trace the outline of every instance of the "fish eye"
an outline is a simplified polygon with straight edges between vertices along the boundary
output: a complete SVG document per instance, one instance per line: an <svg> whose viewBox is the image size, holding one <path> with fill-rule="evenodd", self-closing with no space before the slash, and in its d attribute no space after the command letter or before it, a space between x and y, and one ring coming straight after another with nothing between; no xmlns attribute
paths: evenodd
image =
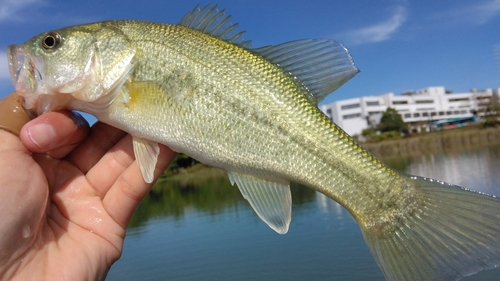
<svg viewBox="0 0 500 281"><path fill-rule="evenodd" d="M55 32L50 32L46 34L41 41L41 46L46 50L53 50L59 46L61 42L61 36L59 33Z"/></svg>

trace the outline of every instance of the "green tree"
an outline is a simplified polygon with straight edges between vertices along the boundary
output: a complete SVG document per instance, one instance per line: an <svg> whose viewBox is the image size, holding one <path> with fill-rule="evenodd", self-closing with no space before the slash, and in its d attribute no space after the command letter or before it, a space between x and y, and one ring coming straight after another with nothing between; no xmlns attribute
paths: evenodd
<svg viewBox="0 0 500 281"><path fill-rule="evenodd" d="M483 124L484 127L494 127L500 124L500 103L499 99L497 95L493 95L490 99L489 103L486 105L486 109L484 111L485 120Z"/></svg>
<svg viewBox="0 0 500 281"><path fill-rule="evenodd" d="M378 128L382 133L394 131L402 133L406 135L408 132L407 126L405 122L403 121L402 117L395 108L388 107L386 111L384 111L379 126L378 124Z"/></svg>

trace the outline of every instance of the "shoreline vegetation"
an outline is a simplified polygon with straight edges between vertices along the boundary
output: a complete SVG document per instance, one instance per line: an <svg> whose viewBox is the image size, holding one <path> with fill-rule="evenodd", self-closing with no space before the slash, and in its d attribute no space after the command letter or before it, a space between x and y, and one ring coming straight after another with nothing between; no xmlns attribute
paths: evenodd
<svg viewBox="0 0 500 281"><path fill-rule="evenodd" d="M369 151L378 158L383 158L395 156L410 156L420 154L425 154L433 152L448 151L457 151L465 149L469 149L496 144L500 144L500 126L484 128L483 126L466 126L466 127L421 134L416 134L403 138L387 140L376 142L360 142L360 145Z"/></svg>
<svg viewBox="0 0 500 281"><path fill-rule="evenodd" d="M411 156L436 152L447 151L458 151L466 149L472 149L496 144L500 144L500 126L490 127L485 128L479 125L459 128L428 133L415 134L402 138L378 141L379 142L360 142L358 143L374 155L382 160L396 156ZM163 180L168 181L178 181L186 183L203 181L215 177L225 176L227 174L220 169L206 166L180 153L176 160L164 173Z"/></svg>
<svg viewBox="0 0 500 281"><path fill-rule="evenodd" d="M227 176L226 172L218 168L207 166L203 164L198 162L191 166L177 170L174 174L171 170L170 167L165 171L163 177L162 177L164 181L176 181L183 185L197 183L201 183L207 180L220 177Z"/></svg>

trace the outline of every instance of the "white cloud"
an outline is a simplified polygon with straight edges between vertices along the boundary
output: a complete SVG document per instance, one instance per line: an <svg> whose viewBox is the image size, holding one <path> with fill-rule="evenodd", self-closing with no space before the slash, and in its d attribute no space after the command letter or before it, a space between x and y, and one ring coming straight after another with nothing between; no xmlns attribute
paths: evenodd
<svg viewBox="0 0 500 281"><path fill-rule="evenodd" d="M500 15L500 0L491 0L482 2L476 1L473 5L467 6L463 6L459 7L446 11L440 13L435 15L436 18L443 18L449 21L456 23L470 23L479 25L483 24L487 22L493 18Z"/></svg>
<svg viewBox="0 0 500 281"><path fill-rule="evenodd" d="M398 6L394 11L391 17L379 23L346 32L341 34L340 36L345 43L351 45L359 45L369 43L374 43L384 41L390 39L393 34L403 25L407 18L407 11L406 7L402 6Z"/></svg>
<svg viewBox="0 0 500 281"><path fill-rule="evenodd" d="M0 22L10 20L18 20L17 15L18 17L19 11L20 12L26 9L31 9L37 4L41 4L43 0L2 0L0 3Z"/></svg>
<svg viewBox="0 0 500 281"><path fill-rule="evenodd" d="M500 15L500 0L494 0L492 1L479 6L476 8L477 12L477 16L481 17L486 21L487 21L499 15Z"/></svg>
<svg viewBox="0 0 500 281"><path fill-rule="evenodd" d="M57 5L50 0L0 0L0 23L11 22L37 22L42 16L44 20L43 24L57 27L81 24L96 21L100 19L99 17L96 18L94 14L90 15L86 14L84 16L73 14L64 13L57 9ZM44 16L48 11L52 15L49 17ZM45 8L49 7L50 11Z"/></svg>

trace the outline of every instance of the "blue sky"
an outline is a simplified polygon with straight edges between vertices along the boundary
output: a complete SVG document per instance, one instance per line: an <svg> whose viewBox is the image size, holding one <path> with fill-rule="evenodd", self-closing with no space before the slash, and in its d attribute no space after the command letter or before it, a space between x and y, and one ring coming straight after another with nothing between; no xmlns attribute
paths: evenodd
<svg viewBox="0 0 500 281"><path fill-rule="evenodd" d="M297 1L263 0L253 1L237 0L219 2L221 8L227 8L227 14L233 15L232 21L240 23L239 30L246 30L245 39L251 39L255 47L304 38L331 38L343 43L351 52L356 64L362 72L327 98L326 102L368 95L378 95L388 92L400 93L407 90L415 90L430 86L443 86L455 92L465 92L473 89L500 88L500 0L383 0L379 1L367 0L352 1L322 0ZM126 0L89 0L83 1L51 0L0 0L0 83L0 97L13 91L9 76L5 52L7 45L22 43L38 33L66 26L110 19L137 19L168 23L176 23L200 1Z"/></svg>

